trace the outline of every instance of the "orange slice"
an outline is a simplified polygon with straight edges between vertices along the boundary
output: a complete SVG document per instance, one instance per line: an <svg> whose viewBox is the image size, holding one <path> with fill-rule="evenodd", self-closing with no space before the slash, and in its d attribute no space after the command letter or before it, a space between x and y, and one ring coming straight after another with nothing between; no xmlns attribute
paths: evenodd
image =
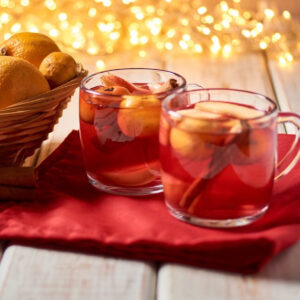
<svg viewBox="0 0 300 300"><path fill-rule="evenodd" d="M136 166L130 167L131 168L122 169L114 171L102 172L101 176L110 182L111 184L121 186L128 186L132 187L145 185L153 181L157 176L160 165L158 161L152 162L148 164L147 163Z"/></svg>

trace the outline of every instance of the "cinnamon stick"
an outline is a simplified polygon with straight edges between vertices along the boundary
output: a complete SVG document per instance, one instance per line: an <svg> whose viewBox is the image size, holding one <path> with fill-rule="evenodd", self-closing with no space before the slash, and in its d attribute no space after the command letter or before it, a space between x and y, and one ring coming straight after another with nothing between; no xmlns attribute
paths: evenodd
<svg viewBox="0 0 300 300"><path fill-rule="evenodd" d="M33 188L37 186L37 182L38 178L37 173L33 167L27 167L12 166L8 167L0 167L0 185L8 186L29 187Z"/></svg>

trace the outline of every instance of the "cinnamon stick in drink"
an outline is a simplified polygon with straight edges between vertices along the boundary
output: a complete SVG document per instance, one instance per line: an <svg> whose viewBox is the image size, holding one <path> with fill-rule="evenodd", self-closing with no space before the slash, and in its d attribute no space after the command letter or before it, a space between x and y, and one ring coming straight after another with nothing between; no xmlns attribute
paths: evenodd
<svg viewBox="0 0 300 300"><path fill-rule="evenodd" d="M231 155L234 151L233 146L238 139L242 143L249 143L249 126L246 120L241 120L241 125L243 129L240 134L235 136L228 144L219 147L215 152L211 161L209 171L204 177L196 178L185 192L180 202L180 207L188 209L190 213L192 213L196 205L200 200L205 189L209 187L209 183L212 183L217 175L230 163L231 159Z"/></svg>

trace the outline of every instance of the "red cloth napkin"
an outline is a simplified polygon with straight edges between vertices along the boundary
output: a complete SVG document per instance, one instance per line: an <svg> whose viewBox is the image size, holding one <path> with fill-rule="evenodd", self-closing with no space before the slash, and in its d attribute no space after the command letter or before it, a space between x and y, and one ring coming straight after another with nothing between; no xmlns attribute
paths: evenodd
<svg viewBox="0 0 300 300"><path fill-rule="evenodd" d="M88 183L83 166L78 131L73 131L54 153L39 166L40 178L37 199L31 202L8 202L0 205L0 238L35 245L61 247L69 249L138 259L181 263L246 273L256 272L271 258L297 241L300 236L300 164L290 173L275 185L273 201L269 211L258 221L250 226L237 229L222 230L202 228L181 222L170 216L164 204L162 195L135 198L111 195L97 191ZM281 147L280 152L286 151L291 143L293 136L281 135L280 140Z"/></svg>

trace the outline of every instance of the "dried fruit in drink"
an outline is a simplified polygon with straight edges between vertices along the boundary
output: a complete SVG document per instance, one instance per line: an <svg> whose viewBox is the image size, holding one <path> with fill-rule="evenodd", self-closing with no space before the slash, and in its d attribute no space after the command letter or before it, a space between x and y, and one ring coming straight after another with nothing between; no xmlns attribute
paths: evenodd
<svg viewBox="0 0 300 300"><path fill-rule="evenodd" d="M77 65L73 57L68 54L61 52L52 52L44 58L39 67L40 72L44 75L48 82L51 88L57 87L63 84L76 77L77 71Z"/></svg>
<svg viewBox="0 0 300 300"><path fill-rule="evenodd" d="M158 133L161 107L161 102L157 98L152 95L146 96L136 96L132 95L130 96L124 96L125 99L121 102L120 107L118 114L118 124L123 133L128 136L133 137L143 137L152 136Z"/></svg>
<svg viewBox="0 0 300 300"><path fill-rule="evenodd" d="M126 88L130 93L139 94L149 94L152 92L147 89L139 87L133 84L118 76L110 74L106 75L102 75L101 79L105 87L109 87L118 86Z"/></svg>
<svg viewBox="0 0 300 300"><path fill-rule="evenodd" d="M179 86L176 79L172 78L162 83L158 83L149 85L150 89L152 93L160 93L164 92L177 88Z"/></svg>
<svg viewBox="0 0 300 300"><path fill-rule="evenodd" d="M31 64L23 59L15 57L4 56L0 56L0 109L40 94L44 93L50 89L49 85L47 81L37 68L36 68Z"/></svg>
<svg viewBox="0 0 300 300"><path fill-rule="evenodd" d="M0 54L4 56L12 56L22 58L26 60L32 64L39 69L40 64L45 57L52 52L60 50L56 44L52 39L45 35L40 33L26 32L18 33L13 35L5 41L0 45Z"/></svg>
<svg viewBox="0 0 300 300"><path fill-rule="evenodd" d="M98 87L98 88L94 90L97 91L97 92L109 95L117 95L121 96L122 95L129 95L130 93L127 88L120 86L113 86L107 87L107 86L105 87Z"/></svg>

